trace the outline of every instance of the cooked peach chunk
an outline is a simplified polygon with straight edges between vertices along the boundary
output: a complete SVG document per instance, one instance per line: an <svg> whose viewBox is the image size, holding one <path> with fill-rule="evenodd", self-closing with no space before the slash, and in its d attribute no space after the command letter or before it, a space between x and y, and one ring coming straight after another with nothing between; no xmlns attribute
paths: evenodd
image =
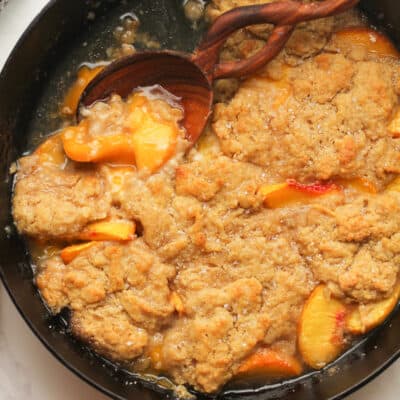
<svg viewBox="0 0 400 400"><path fill-rule="evenodd" d="M323 195L329 192L333 191L338 190L338 186L333 183L325 183L317 182L310 184L303 184L298 182L294 180L288 180L287 183L288 187L291 188L295 189L300 192L311 195Z"/></svg>
<svg viewBox="0 0 400 400"><path fill-rule="evenodd" d="M174 153L176 148L178 132L174 127L154 121L152 124L145 125L134 133L132 140L132 144L136 161L136 165L139 170L146 168L151 172L155 172L167 161L171 158Z"/></svg>
<svg viewBox="0 0 400 400"><path fill-rule="evenodd" d="M288 182L261 186L259 191L264 197L264 204L270 208L275 208L284 207L294 203L307 203L313 200L315 197L327 194L339 190L338 186L332 183L324 183L302 184L293 180L286 181Z"/></svg>
<svg viewBox="0 0 400 400"><path fill-rule="evenodd" d="M245 375L260 376L272 378L289 377L300 375L302 371L302 366L298 360L295 357L266 348L261 348L244 360L237 371L237 375Z"/></svg>
<svg viewBox="0 0 400 400"><path fill-rule="evenodd" d="M79 240L87 240L102 241L106 240L113 241L128 241L133 239L135 231L135 223L130 221L120 221L116 222L102 221L88 225L84 230L79 236Z"/></svg>
<svg viewBox="0 0 400 400"><path fill-rule="evenodd" d="M52 164L62 166L66 163L67 158L63 148L62 140L61 139L61 135L57 134L50 137L37 148L35 152L39 157L39 162L43 164Z"/></svg>
<svg viewBox="0 0 400 400"><path fill-rule="evenodd" d="M332 41L339 49L344 51L358 47L364 49L369 53L380 56L399 57L399 52L390 40L384 35L370 28L364 27L352 27L350 28L346 28L339 31L333 36Z"/></svg>
<svg viewBox="0 0 400 400"><path fill-rule="evenodd" d="M61 110L64 115L73 115L76 113L80 98L83 92L87 86L94 78L97 75L103 70L104 66L100 65L93 68L89 68L88 66L83 66L79 69L76 80L73 84L68 91L63 103L62 110Z"/></svg>
<svg viewBox="0 0 400 400"><path fill-rule="evenodd" d="M390 314L398 303L400 295L400 284L396 286L396 287L392 295L387 299L374 303L362 305L362 304L353 309L346 318L346 329L351 333L356 335L365 333L382 323Z"/></svg>
<svg viewBox="0 0 400 400"><path fill-rule="evenodd" d="M112 161L131 164L135 162L134 150L132 140L132 135L127 133L123 133L106 136L91 137L88 133L88 127L84 120L77 126L72 126L65 129L62 133L62 140L65 152L70 159L80 162L99 162Z"/></svg>
<svg viewBox="0 0 400 400"><path fill-rule="evenodd" d="M128 164L135 164L139 170L147 168L152 174L174 155L176 148L179 129L175 123L159 119L156 115L152 115L147 98L136 93L128 102L129 109L122 131L107 135L91 135L87 121L82 121L79 125L66 128L62 133L62 139L65 152L72 160L80 162L116 162Z"/></svg>
<svg viewBox="0 0 400 400"><path fill-rule="evenodd" d="M171 158L175 151L179 132L177 125L169 121L161 120L152 115L149 110L148 101L144 96L137 94L129 99L130 112L125 126L133 132L132 139L132 146L135 158L136 165L139 170L147 168L152 173L156 171L167 161Z"/></svg>
<svg viewBox="0 0 400 400"><path fill-rule="evenodd" d="M325 285L318 285L314 290L304 306L299 324L298 333L298 348L306 364L315 369L319 369L335 359L343 349L344 345L344 333L346 313L346 306L332 297Z"/></svg>
<svg viewBox="0 0 400 400"><path fill-rule="evenodd" d="M84 251L92 247L95 243L96 242L86 242L88 243L83 243L69 246L63 249L60 254L63 261L66 265L72 261Z"/></svg>

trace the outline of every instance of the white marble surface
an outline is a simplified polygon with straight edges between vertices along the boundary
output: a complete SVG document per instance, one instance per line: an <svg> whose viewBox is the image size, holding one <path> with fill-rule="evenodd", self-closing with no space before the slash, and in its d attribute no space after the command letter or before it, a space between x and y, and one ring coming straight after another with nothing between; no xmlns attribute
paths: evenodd
<svg viewBox="0 0 400 400"><path fill-rule="evenodd" d="M80 380L64 367L51 355L47 351L33 335L14 307L4 289L0 283L0 400L20 400L24 399L37 400L106 400L106 397ZM45 3L45 0L10 0L8 6L0 13L0 69L1 69L10 51L25 28ZM347 398L351 400L398 400L400 396L400 360L378 378L355 394Z"/></svg>

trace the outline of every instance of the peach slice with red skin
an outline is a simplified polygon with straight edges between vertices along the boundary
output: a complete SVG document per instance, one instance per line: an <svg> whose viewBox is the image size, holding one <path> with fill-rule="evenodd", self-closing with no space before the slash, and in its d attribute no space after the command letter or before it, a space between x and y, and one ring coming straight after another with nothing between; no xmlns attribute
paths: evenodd
<svg viewBox="0 0 400 400"><path fill-rule="evenodd" d="M336 184L332 183L325 183L317 182L310 184L303 184L291 179L286 181L286 183L288 187L296 190L303 193L313 195L323 195L329 192L334 190L338 190L338 188Z"/></svg>
<svg viewBox="0 0 400 400"><path fill-rule="evenodd" d="M381 301L363 305L359 305L352 310L348 315L346 319L346 329L351 333L355 335L363 334L371 330L382 323L390 314L398 303L400 295L400 284L398 284L390 297Z"/></svg>
<svg viewBox="0 0 400 400"><path fill-rule="evenodd" d="M340 354L344 347L345 320L347 311L346 306L339 301L333 298L325 285L319 285L314 290L305 304L300 319L298 329L298 349L305 363L312 368L319 369L335 359Z"/></svg>
<svg viewBox="0 0 400 400"><path fill-rule="evenodd" d="M237 375L242 376L261 376L271 378L278 378L291 377L300 375L303 369L301 364L295 357L267 348L261 348L245 359L239 367L237 371Z"/></svg>
<svg viewBox="0 0 400 400"><path fill-rule="evenodd" d="M335 192L340 192L344 189L348 189L349 188L358 192L362 192L372 194L376 194L377 190L374 184L366 179L362 177L361 178L347 179L335 179L334 182L327 182L325 183L317 182L310 184L303 184L294 180L289 180L283 183L271 184L264 185L260 187L259 191L264 197L264 204L270 208L275 208L284 207L296 203L302 203L307 204L314 200L316 197Z"/></svg>
<svg viewBox="0 0 400 400"><path fill-rule="evenodd" d="M88 243L83 243L69 246L65 248L61 251L60 255L64 263L64 264L68 264L71 262L83 252L87 250L95 245L95 242L86 242Z"/></svg>
<svg viewBox="0 0 400 400"><path fill-rule="evenodd" d="M79 234L79 240L98 241L128 241L134 239L135 229L135 223L131 221L119 221L115 222L109 221L99 221L101 222L96 222L89 225Z"/></svg>
<svg viewBox="0 0 400 400"><path fill-rule="evenodd" d="M264 196L264 204L270 208L275 208L284 207L294 203L307 203L320 196L340 190L336 184L332 183L324 183L318 182L311 184L303 184L293 180L288 180L283 183L262 185L258 191Z"/></svg>

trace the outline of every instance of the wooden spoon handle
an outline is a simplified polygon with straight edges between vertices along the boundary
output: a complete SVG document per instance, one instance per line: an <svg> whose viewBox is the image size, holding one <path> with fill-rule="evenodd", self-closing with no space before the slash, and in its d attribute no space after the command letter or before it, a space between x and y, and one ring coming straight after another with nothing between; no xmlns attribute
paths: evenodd
<svg viewBox="0 0 400 400"><path fill-rule="evenodd" d="M257 71L277 56L284 47L291 35L295 27L294 25L284 25L275 27L268 39L266 44L254 55L244 60L219 63L214 66L213 75L213 79L227 78L232 77L243 77Z"/></svg>
<svg viewBox="0 0 400 400"><path fill-rule="evenodd" d="M282 49L292 33L295 24L340 13L356 5L360 0L329 0L304 4L291 0L286 0L262 5L255 5L236 8L220 16L211 27L193 55L192 60L198 64L208 76L210 80L218 78L236 77L246 75L258 69L277 55ZM263 23L275 24L275 27L266 44L258 53L248 59L235 62L229 62L217 64L220 49L230 35L237 30L244 27Z"/></svg>

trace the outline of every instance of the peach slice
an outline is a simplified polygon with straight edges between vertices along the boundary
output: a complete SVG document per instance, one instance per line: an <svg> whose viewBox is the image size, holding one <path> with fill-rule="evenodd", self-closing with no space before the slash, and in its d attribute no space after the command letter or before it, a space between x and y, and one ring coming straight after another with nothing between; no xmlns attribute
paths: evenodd
<svg viewBox="0 0 400 400"><path fill-rule="evenodd" d="M339 48L339 50L344 50L344 51L355 48L364 48L368 53L380 56L393 57L399 57L399 52L390 40L384 35L372 29L364 27L352 27L343 29L334 34L331 42Z"/></svg>
<svg viewBox="0 0 400 400"><path fill-rule="evenodd" d="M293 180L286 181L288 182L261 186L259 191L263 196L265 205L270 208L275 208L284 207L294 203L307 203L313 200L315 197L324 195L339 190L338 186L332 183L326 183L302 184Z"/></svg>
<svg viewBox="0 0 400 400"><path fill-rule="evenodd" d="M382 323L390 314L398 303L400 295L400 284L396 286L394 291L390 297L384 300L377 302L358 306L350 312L346 319L346 329L351 333L355 335L364 334Z"/></svg>
<svg viewBox="0 0 400 400"><path fill-rule="evenodd" d="M177 312L178 312L179 316L181 316L184 314L185 310L185 308L183 302L181 298L178 294L177 292L172 292L170 298L170 302L174 307Z"/></svg>
<svg viewBox="0 0 400 400"><path fill-rule="evenodd" d="M61 135L57 134L51 136L36 149L35 154L39 156L39 162L42 164L53 164L57 166L64 166L67 160L65 152L64 153L61 137Z"/></svg>
<svg viewBox="0 0 400 400"><path fill-rule="evenodd" d="M79 162L99 162L112 161L130 164L135 162L134 150L132 142L132 135L127 133L116 134L108 136L103 136L93 137L89 136L87 123L83 120L79 125L66 128L62 133L62 141L65 152L70 159Z"/></svg>
<svg viewBox="0 0 400 400"><path fill-rule="evenodd" d="M80 240L109 241L128 241L133 239L135 231L135 223L130 221L119 221L117 222L101 221L89 225L80 233L79 238Z"/></svg>
<svg viewBox="0 0 400 400"><path fill-rule="evenodd" d="M151 173L155 172L172 157L176 149L178 133L177 129L171 126L154 121L152 124L145 125L134 133L132 139L132 145L134 152L137 168L140 170L147 168Z"/></svg>
<svg viewBox="0 0 400 400"><path fill-rule="evenodd" d="M84 251L92 247L95 243L96 242L86 242L88 243L83 243L69 246L63 249L60 254L64 264L68 264L72 261Z"/></svg>
<svg viewBox="0 0 400 400"><path fill-rule="evenodd" d="M82 162L116 162L128 164L135 164L139 170L146 168L152 173L158 170L175 153L179 129L175 124L168 121L161 121L151 114L147 106L148 100L143 96L136 94L128 101L129 111L122 133L94 137L89 134L89 127L87 121L82 121L79 125L66 128L62 133L62 138L64 149L68 157L75 161Z"/></svg>
<svg viewBox="0 0 400 400"><path fill-rule="evenodd" d="M273 378L277 378L290 377L300 375L303 369L301 363L296 358L267 348L261 348L244 360L237 371L237 375L244 375L261 376Z"/></svg>
<svg viewBox="0 0 400 400"><path fill-rule="evenodd" d="M398 110L395 114L388 126L388 131L391 135L391 136L395 138L399 138L400 136L400 110Z"/></svg>
<svg viewBox="0 0 400 400"><path fill-rule="evenodd" d="M346 306L339 301L331 297L325 285L319 285L312 293L304 306L299 323L298 332L298 345L299 351L307 365L315 369L320 369L333 360L340 354L344 347L344 333L346 313Z"/></svg>
<svg viewBox="0 0 400 400"><path fill-rule="evenodd" d="M65 115L73 115L76 113L80 98L84 90L87 86L94 78L100 72L104 69L104 65L100 65L93 68L89 68L88 66L83 66L79 69L76 80L70 88L65 96L61 111Z"/></svg>
<svg viewBox="0 0 400 400"><path fill-rule="evenodd" d="M323 195L327 193L338 189L337 185L333 183L325 183L317 182L310 184L303 184L298 182L294 180L289 180L288 179L287 184L289 188L295 189L300 192L311 195Z"/></svg>
<svg viewBox="0 0 400 400"><path fill-rule="evenodd" d="M135 158L136 165L139 170L148 169L151 173L155 172L167 161L171 158L176 149L178 135L179 131L177 126L169 121L159 120L149 112L148 101L145 97L139 94L135 94L129 100L130 112L126 122L126 127L132 131L132 147Z"/></svg>

